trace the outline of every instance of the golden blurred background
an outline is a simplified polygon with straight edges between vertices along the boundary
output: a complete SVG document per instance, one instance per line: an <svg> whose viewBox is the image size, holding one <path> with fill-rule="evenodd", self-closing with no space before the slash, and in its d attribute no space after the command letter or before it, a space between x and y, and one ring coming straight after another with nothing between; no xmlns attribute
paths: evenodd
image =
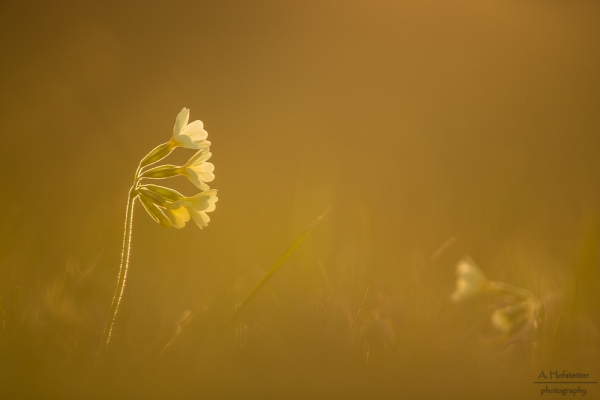
<svg viewBox="0 0 600 400"><path fill-rule="evenodd" d="M1 379L6 398L348 398L532 398L541 396L535 381L542 369L590 373L598 380L599 367L600 96L600 3L588 1L498 1L482 0L324 1L44 2L4 2L0 7L0 70L2 210L0 221ZM109 357L101 367L94 362L116 284L127 195L138 161L157 145L169 140L176 114L189 106L192 120L202 119L211 141L219 201L207 229L162 230L137 206L134 217L130 274ZM539 297L545 308L538 340L499 336L488 323L493 300L483 298L452 304L456 262L469 254L489 278L522 287ZM332 210L257 294L238 320L227 323L235 307L303 230L330 205ZM189 196L198 190L180 176L169 183ZM194 152L178 149L165 161L182 164ZM162 354L158 353L180 328L176 341ZM588 385L588 397L600 396L600 387Z"/></svg>

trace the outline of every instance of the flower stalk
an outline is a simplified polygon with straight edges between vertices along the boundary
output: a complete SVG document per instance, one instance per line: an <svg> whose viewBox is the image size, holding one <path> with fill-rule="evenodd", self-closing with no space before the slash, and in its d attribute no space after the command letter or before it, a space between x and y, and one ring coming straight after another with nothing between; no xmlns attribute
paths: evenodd
<svg viewBox="0 0 600 400"><path fill-rule="evenodd" d="M211 145L206 139L207 133L203 128L202 122L198 120L188 124L189 110L184 108L177 116L171 140L155 148L141 160L136 170L133 183L128 194L122 250L116 289L113 298L104 330L97 361L102 362L102 358L111 341L115 324L125 289L128 271L131 248L133 216L135 201L138 196L144 208L153 219L166 229L173 227L182 228L191 216L200 228L207 226L210 219L206 213L215 210L215 204L218 199L216 190L209 190L208 186L202 182L202 187L192 180L203 192L191 197L186 197L171 188L154 185L140 185L140 181L145 178L162 179L184 174L184 167L177 167L170 165L165 165L141 171L166 157L177 147L181 147L199 150L192 159L197 167L211 172L202 177L204 181L212 180L213 164L203 162L211 156L207 149ZM201 161L196 161L203 155Z"/></svg>

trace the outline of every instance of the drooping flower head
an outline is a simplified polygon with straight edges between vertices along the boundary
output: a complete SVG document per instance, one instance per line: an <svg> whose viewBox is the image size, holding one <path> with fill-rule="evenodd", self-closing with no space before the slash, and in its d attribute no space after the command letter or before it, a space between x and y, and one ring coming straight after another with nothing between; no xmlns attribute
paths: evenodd
<svg viewBox="0 0 600 400"><path fill-rule="evenodd" d="M217 200L216 190L211 190L205 182L211 182L214 178L214 165L206 162L212 154L208 151L211 143L206 140L208 133L204 130L202 121L196 120L189 124L189 109L183 108L177 116L173 130L173 135L170 140L156 147L143 157L137 168L132 186L128 197L123 245L116 292L114 296L106 326L102 335L101 349L99 355L98 361L102 363L102 356L110 341L125 286L129 261L134 202L138 199L153 220L166 229L173 227L180 229L192 218L201 229L206 226L210 220L207 213L215 210L215 204ZM163 179L183 174L187 176L192 182L204 192L192 197L186 197L175 190L167 187L152 185L141 185L139 181L146 178ZM165 158L177 147L199 150L184 166L164 165L148 169L147 168Z"/></svg>
<svg viewBox="0 0 600 400"><path fill-rule="evenodd" d="M183 108L177 116L175 123L171 140L155 148L141 161L136 178L136 182L140 179L164 179L180 175L184 175L197 187L204 192L191 197L186 197L174 190L163 186L151 185L145 185L137 186L136 192L150 216L165 228L174 227L180 230L192 218L200 228L207 226L210 220L207 213L215 210L215 204L218 199L216 190L211 190L206 183L214 180L214 165L206 161L213 155L209 150L211 143L206 140L208 134L203 128L203 123L199 120L189 123L189 109ZM184 166L162 165L144 170L143 169L166 157L175 147L181 147L198 150Z"/></svg>

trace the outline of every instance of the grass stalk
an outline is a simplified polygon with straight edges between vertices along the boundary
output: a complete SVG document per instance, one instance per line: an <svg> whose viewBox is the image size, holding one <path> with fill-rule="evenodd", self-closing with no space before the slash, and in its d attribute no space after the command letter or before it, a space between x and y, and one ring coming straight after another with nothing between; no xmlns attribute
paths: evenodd
<svg viewBox="0 0 600 400"><path fill-rule="evenodd" d="M312 222L290 246L274 264L267 271L256 284L244 299L237 307L231 319L233 321L248 303L262 287L275 273L290 256L302 242L317 223L321 221L331 209L329 206L319 217Z"/></svg>
<svg viewBox="0 0 600 400"><path fill-rule="evenodd" d="M267 271L256 284L240 304L236 308L233 314L215 339L217 341L230 326L239 318L243 310L249 302L258 292L264 285L277 271L281 266L291 255L307 236L317 223L321 221L331 209L329 206L325 211L310 224L280 257ZM183 331L185 327L189 325L191 321L198 312L195 312L188 317L182 325L180 325L175 333L160 352L161 355L165 353L176 341Z"/></svg>
<svg viewBox="0 0 600 400"><path fill-rule="evenodd" d="M354 320L350 328L349 333L352 333L353 330L363 309L369 294L370 287L367 287L366 293L362 303Z"/></svg>

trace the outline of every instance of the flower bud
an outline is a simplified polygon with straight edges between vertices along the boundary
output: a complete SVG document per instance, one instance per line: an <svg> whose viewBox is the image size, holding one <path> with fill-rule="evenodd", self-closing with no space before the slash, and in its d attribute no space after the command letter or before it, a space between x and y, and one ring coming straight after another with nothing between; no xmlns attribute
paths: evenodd
<svg viewBox="0 0 600 400"><path fill-rule="evenodd" d="M169 200L159 194L153 192L149 190L142 186L136 191L140 194L144 196L148 199L150 200L157 205L165 207L169 201Z"/></svg>
<svg viewBox="0 0 600 400"><path fill-rule="evenodd" d="M141 202L145 209L152 218L163 227L167 229L171 228L171 224L170 220L158 206L148 197L141 191L139 197Z"/></svg>
<svg viewBox="0 0 600 400"><path fill-rule="evenodd" d="M156 162L164 158L171 153L174 148L171 142L168 142L158 146L145 156L140 163L140 168L147 166Z"/></svg>
<svg viewBox="0 0 600 400"><path fill-rule="evenodd" d="M176 190L161 186L151 184L147 184L142 186L142 188L149 189L148 190L165 198L174 202L186 198L182 194L177 191Z"/></svg>
<svg viewBox="0 0 600 400"><path fill-rule="evenodd" d="M149 178L160 179L172 177L178 175L181 168L176 166L170 165L164 165L162 166L156 167L146 171L139 177L144 178Z"/></svg>

